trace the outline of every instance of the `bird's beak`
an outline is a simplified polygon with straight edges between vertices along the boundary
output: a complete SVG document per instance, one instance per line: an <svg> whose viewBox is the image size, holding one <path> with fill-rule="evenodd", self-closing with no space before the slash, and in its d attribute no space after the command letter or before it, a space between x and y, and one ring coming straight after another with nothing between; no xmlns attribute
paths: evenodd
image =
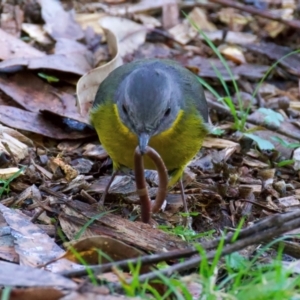
<svg viewBox="0 0 300 300"><path fill-rule="evenodd" d="M148 145L149 140L150 138L149 134L145 133L140 133L138 137L139 147L141 154L145 154L146 148Z"/></svg>

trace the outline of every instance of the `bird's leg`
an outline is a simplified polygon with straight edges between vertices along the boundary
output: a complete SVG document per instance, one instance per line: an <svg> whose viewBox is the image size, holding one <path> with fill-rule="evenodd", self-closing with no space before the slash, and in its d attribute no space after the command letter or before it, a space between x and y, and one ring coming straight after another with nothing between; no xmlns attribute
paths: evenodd
<svg viewBox="0 0 300 300"><path fill-rule="evenodd" d="M104 193L103 193L99 202L99 205L102 205L100 206L104 205L105 199L108 193L110 187L118 172L117 170L114 170L108 183L104 191Z"/></svg>
<svg viewBox="0 0 300 300"><path fill-rule="evenodd" d="M187 205L184 189L182 177L180 180L180 188L182 200L184 208L185 214L186 212L186 217L184 218L185 222L185 226L186 226L190 229L192 229L191 222L191 217L190 217Z"/></svg>
<svg viewBox="0 0 300 300"><path fill-rule="evenodd" d="M187 214L189 213L188 210L186 199L184 189L182 178L180 180L180 188L182 200L184 208L185 213Z"/></svg>

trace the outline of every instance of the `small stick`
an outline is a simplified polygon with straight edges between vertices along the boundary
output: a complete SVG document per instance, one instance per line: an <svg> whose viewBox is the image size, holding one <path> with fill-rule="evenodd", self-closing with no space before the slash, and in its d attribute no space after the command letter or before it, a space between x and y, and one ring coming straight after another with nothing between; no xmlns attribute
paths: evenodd
<svg viewBox="0 0 300 300"><path fill-rule="evenodd" d="M236 1L226 0L211 0L211 2L220 4L221 5L230 7L235 8L239 10L247 12L251 14L266 18L272 20L277 21L296 29L300 29L300 21L298 20L287 20L275 15L271 12L267 10L260 10L255 8L248 5L244 5Z"/></svg>
<svg viewBox="0 0 300 300"><path fill-rule="evenodd" d="M265 241L265 233L268 233L268 237L266 240L270 239L270 233L273 233L271 239L281 234L290 230L290 225L293 224L292 229L294 229L300 226L300 224L293 223L293 220L299 220L300 216L300 210L296 210L296 211L280 214L273 215L262 220L248 228L241 230L233 243L233 238L237 233L228 233L225 238L223 237L201 243L202 248L207 251L215 249L223 239L225 247L233 246L235 250L236 243L239 243L239 249L241 249L241 243L243 243L242 248L245 244L245 241L249 240L253 244L259 243ZM175 250L171 250L167 252L142 256L138 257L105 264L90 266L88 267L96 274L98 274L111 271L112 267L125 268L127 267L129 263L134 264L141 263L143 266L163 261L189 257L199 252L196 248L193 247L188 249ZM80 270L74 270L61 272L60 274L66 277L84 276L88 274L87 268ZM285 228L283 231L278 232L279 229L287 223L289 228ZM257 237L261 237L259 241L255 240Z"/></svg>

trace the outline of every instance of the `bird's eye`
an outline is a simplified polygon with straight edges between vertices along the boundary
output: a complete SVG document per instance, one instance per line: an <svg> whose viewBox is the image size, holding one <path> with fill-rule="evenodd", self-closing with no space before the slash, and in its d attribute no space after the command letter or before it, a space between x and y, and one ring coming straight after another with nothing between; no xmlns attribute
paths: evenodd
<svg viewBox="0 0 300 300"><path fill-rule="evenodd" d="M126 106L123 104L122 107L123 112L126 114L128 113Z"/></svg>
<svg viewBox="0 0 300 300"><path fill-rule="evenodd" d="M170 115L171 109L172 108L168 108L165 112L164 116L166 117Z"/></svg>

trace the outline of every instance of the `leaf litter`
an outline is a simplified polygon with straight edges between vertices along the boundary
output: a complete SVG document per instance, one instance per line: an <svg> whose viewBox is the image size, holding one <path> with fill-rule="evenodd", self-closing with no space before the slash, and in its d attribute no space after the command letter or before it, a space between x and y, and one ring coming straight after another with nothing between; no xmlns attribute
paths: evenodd
<svg viewBox="0 0 300 300"><path fill-rule="evenodd" d="M57 287L64 288L64 295L76 299L87 294L107 297L108 289L95 290L85 282L86 290L75 290L80 277L73 281L51 272L75 274L86 267L70 262L81 257L88 264L104 266L111 260L121 261L151 253L157 255L170 253L170 259L174 267L168 267L175 272L178 260L171 258L174 251L184 252L192 248L192 242L206 243L207 237L196 237L200 233L211 232L215 239L226 229L234 230L245 217L244 230L259 226L258 220L267 220L278 213L297 212L300 204L299 163L300 136L299 125L299 83L300 57L297 51L288 56L299 44L297 13L296 6L287 6L284 0L274 4L267 2L267 10L230 0L216 0L201 4L142 0L135 3L123 1L119 4L89 2L40 1L33 6L31 0L17 5L1 3L0 50L0 97L2 101L0 107L1 133L0 137L1 189L0 257L6 276L0 279L0 286L10 286L20 297L42 288L52 287L50 299L62 298ZM97 140L95 133L89 124L88 113L98 86L112 70L125 62L150 57L174 59L204 79L212 89L206 91L210 112L212 131L219 134L208 136L200 152L187 166L184 176L185 191L192 218L192 231L179 231L184 222L179 186L175 186L167 195L165 208L153 217L150 225L139 222L140 206L135 190L135 181L130 170L116 176L110 189L105 207L99 207L98 202L110 178L112 166L110 158ZM247 250L245 257L250 257L254 250L244 245L260 245L272 238L291 231L299 233L300 223L285 228L283 222L281 230L274 226L272 237L267 229L260 241L253 233L249 241L240 233L244 246L233 251ZM224 106L224 93L220 78L228 85L237 117L242 118L250 104L243 129L232 119L233 111ZM291 261L299 258L299 239L294 237L284 242L284 252ZM149 197L156 198L158 178L156 171L145 171ZM231 75L204 38L190 23L201 28L227 60ZM201 295L203 286L196 277L183 279L191 293ZM109 269L115 277L114 284L130 280L130 273L120 273L115 269ZM70 241L75 246L67 251L65 241ZM240 90L234 90L232 79L237 80ZM144 263L146 270L145 276L154 276ZM183 8L190 21L179 13ZM239 105L239 92L243 100L243 105ZM156 287L162 294L165 288ZM17 172L16 178L6 183ZM19 286L27 288L20 291Z"/></svg>

